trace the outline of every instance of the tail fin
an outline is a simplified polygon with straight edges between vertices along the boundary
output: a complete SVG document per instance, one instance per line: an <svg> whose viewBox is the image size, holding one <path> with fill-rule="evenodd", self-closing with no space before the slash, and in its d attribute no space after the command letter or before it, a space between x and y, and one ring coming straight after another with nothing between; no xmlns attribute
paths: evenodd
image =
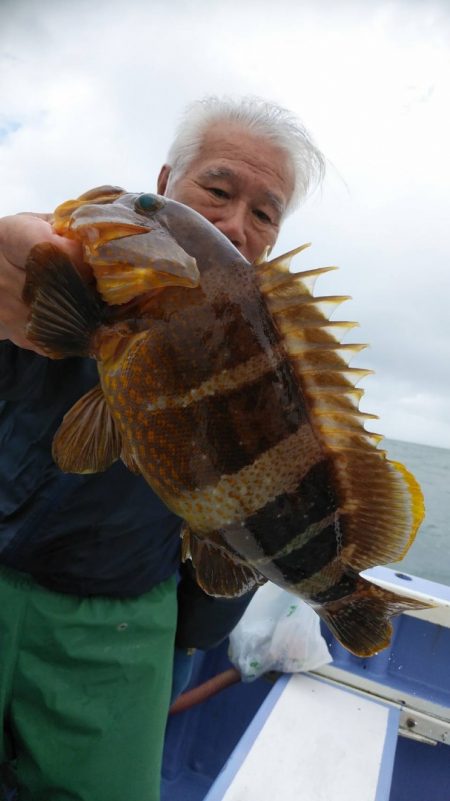
<svg viewBox="0 0 450 801"><path fill-rule="evenodd" d="M360 577L356 591L338 601L331 602L316 610L339 642L348 650L355 655L363 657L371 656L389 646L392 634L391 618L405 611L432 608L434 604L429 603L391 592L375 585Z"/></svg>
<svg viewBox="0 0 450 801"><path fill-rule="evenodd" d="M22 298L30 307L30 316L27 331L28 338L42 349L52 358L60 358L89 355L91 338L101 319L101 304L95 292L83 281L67 255L50 243L42 243L31 249L26 265L26 279Z"/></svg>

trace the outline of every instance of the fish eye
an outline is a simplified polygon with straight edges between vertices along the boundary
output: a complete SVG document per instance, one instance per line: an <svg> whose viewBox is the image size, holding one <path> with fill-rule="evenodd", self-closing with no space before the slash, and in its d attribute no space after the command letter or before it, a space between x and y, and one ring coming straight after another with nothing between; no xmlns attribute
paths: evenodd
<svg viewBox="0 0 450 801"><path fill-rule="evenodd" d="M135 210L139 212L139 211L143 211L147 213L156 211L161 208L164 204L160 197L154 194L147 193L139 195L135 202Z"/></svg>

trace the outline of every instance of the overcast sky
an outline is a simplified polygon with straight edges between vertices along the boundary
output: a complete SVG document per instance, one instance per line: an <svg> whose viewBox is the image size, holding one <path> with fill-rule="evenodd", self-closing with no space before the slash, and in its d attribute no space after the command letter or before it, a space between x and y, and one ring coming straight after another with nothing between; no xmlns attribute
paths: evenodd
<svg viewBox="0 0 450 801"><path fill-rule="evenodd" d="M335 264L341 269L320 280L316 292L352 295L354 299L338 309L334 318L357 320L362 327L346 339L371 343L351 364L373 368L377 373L360 384L367 390L361 408L381 416L370 428L389 437L450 448L450 262L450 113L450 3L417 0L361 2L302 0L169 0L95 0L0 1L0 215L25 210L49 211L66 199L104 182L123 186L132 191L152 191L179 116L188 102L208 94L255 94L281 103L300 116L329 160L326 182L286 223L275 252L279 253L311 240L314 246L297 260L297 268Z"/></svg>

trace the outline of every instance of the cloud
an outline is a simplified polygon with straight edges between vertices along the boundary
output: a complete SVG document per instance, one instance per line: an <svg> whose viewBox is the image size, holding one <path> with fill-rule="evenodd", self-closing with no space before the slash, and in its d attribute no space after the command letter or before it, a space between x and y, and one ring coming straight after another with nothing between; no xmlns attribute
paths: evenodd
<svg viewBox="0 0 450 801"><path fill-rule="evenodd" d="M440 2L305 2L205 2L201 0L105 2L50 0L17 0L0 4L0 172L2 176L0 214L24 210L49 210L63 200L98 184L113 183L135 190L151 190L185 103L207 94L258 94L284 104L300 116L328 157L328 182L285 224L276 252L287 250L306 240L314 243L297 266L337 263L341 269L319 281L317 291L350 294L355 298L334 315L359 320L361 329L353 335L372 345L354 361L376 369L376 376L366 381L366 410L380 413L380 430L392 437L450 447L450 426L448 418L450 335L448 324L449 250L450 121L448 111L450 44L450 12L447 0Z"/></svg>

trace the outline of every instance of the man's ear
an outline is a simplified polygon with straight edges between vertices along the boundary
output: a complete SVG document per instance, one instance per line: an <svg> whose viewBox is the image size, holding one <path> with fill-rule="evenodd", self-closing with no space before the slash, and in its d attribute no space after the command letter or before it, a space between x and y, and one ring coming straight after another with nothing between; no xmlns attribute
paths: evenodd
<svg viewBox="0 0 450 801"><path fill-rule="evenodd" d="M171 167L165 163L161 169L158 177L157 184L157 192L161 195L165 195L166 190L169 177L171 171Z"/></svg>

